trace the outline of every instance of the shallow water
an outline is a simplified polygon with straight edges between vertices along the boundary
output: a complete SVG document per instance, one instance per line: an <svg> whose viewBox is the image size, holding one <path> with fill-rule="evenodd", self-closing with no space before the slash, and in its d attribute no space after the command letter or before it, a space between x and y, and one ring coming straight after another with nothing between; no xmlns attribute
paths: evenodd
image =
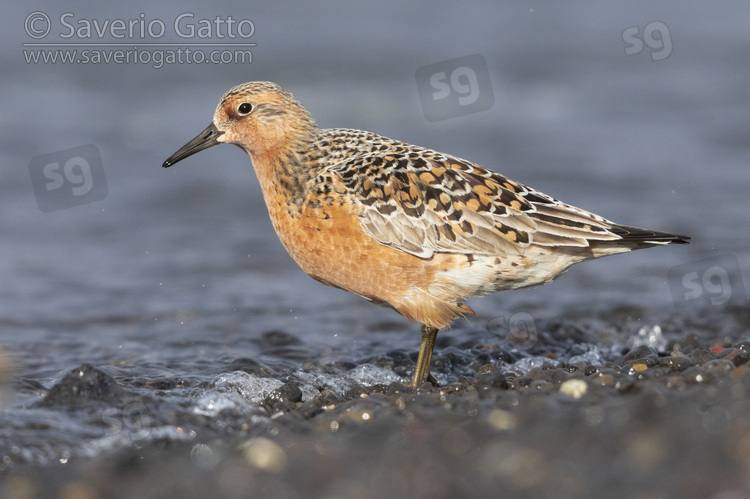
<svg viewBox="0 0 750 499"><path fill-rule="evenodd" d="M30 464L45 467L167 442L203 442L205 438L258 434L270 426L266 395L290 381L299 382L303 404L322 394L344 398L351 390L408 379L418 347L418 328L393 312L311 280L285 254L270 225L249 160L238 148L213 148L166 171L159 167L165 158L207 125L220 95L232 85L251 79L273 79L295 93L323 126L367 129L470 159L563 200L620 222L692 235L692 246L661 248L581 264L550 286L493 295L471 302L478 315L439 335L435 369L443 385L476 375L483 364L517 377L544 363L604 365L641 343L665 353L698 329L703 347L729 337L726 347L747 336L747 325L727 312L747 307L749 142L747 6L741 2L687 7L678 2L631 2L605 7L587 1L575 7L521 4L490 10L447 5L369 6L357 11L329 3L316 9L215 4L194 9L196 18L232 15L252 18L257 28L252 65L100 65L26 64L21 56L26 9L13 7L0 33L6 92L0 193L3 257L0 261L0 335L5 382L0 401L0 467L9 472ZM489 110L437 122L425 120L415 81L416 68L475 52L486 58L496 103ZM91 143L100 151L108 190L103 200L46 213L39 210L27 168L33 157ZM40 405L65 376L87 364L112 377L125 392L95 403ZM650 49L626 57L624 29L664 21L674 48L669 58L652 61ZM69 8L78 18L174 18L187 8L164 2L157 7ZM682 279L697 283L706 300L686 302ZM64 10L55 3L39 4L55 20ZM448 422L431 414L437 428Z"/></svg>

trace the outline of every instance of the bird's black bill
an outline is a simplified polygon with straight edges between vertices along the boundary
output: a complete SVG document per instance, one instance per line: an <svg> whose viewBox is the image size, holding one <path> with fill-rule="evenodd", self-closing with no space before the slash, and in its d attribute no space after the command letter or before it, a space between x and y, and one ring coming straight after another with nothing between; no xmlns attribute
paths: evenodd
<svg viewBox="0 0 750 499"><path fill-rule="evenodd" d="M215 124L211 123L207 128L186 144L165 161L162 166L167 168L184 159L198 152L218 144L218 139L224 132L218 130Z"/></svg>

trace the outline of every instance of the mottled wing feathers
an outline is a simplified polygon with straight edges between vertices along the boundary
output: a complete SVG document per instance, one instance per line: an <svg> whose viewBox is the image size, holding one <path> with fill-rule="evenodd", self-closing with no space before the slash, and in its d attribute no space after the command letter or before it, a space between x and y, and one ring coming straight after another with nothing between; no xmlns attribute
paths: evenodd
<svg viewBox="0 0 750 499"><path fill-rule="evenodd" d="M526 243L526 235L497 220L497 214L492 211L495 207L489 200L484 205L457 172L440 167L434 168L421 161L414 161L424 167L423 171L404 171L394 175L381 185L365 185L361 222L365 230L382 243L393 246L416 255L428 257L435 252L464 252L487 253L494 252L511 242ZM445 170L438 177L428 172L434 170ZM519 212L517 226L522 226L523 213Z"/></svg>
<svg viewBox="0 0 750 499"><path fill-rule="evenodd" d="M658 242L671 235L617 225L589 212L565 204L496 173L464 160L368 133L350 130L325 130L333 137L324 143L336 158L336 149L340 152L335 165L325 170L327 175L334 175L354 196L360 205L360 221L364 230L381 243L427 259L437 252L493 255L522 252L528 245L587 247L591 241L619 241L630 239L634 242ZM366 149L360 150L350 147L357 143L367 144ZM349 154L342 151L346 144Z"/></svg>

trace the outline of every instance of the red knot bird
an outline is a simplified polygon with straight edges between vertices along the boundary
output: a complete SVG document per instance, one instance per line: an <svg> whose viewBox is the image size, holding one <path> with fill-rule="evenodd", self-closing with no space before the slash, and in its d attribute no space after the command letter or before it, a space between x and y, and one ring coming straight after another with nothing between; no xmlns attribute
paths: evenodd
<svg viewBox="0 0 750 499"><path fill-rule="evenodd" d="M272 224L287 252L308 275L325 284L343 289L375 302L389 306L408 319L422 324L421 345L410 386L418 387L427 380L437 332L462 315L474 313L464 302L471 297L550 282L577 262L647 247L688 242L689 237L617 224L597 215L562 202L467 160L364 131L348 129L321 129L300 102L274 82L249 82L230 89L220 100L211 124L162 164L167 168L201 150L223 143L239 145L251 158Z"/></svg>

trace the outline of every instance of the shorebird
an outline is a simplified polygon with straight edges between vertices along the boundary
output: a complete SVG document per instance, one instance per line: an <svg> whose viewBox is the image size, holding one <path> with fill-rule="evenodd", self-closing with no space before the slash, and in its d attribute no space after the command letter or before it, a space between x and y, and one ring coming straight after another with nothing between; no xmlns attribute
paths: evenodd
<svg viewBox="0 0 750 499"><path fill-rule="evenodd" d="M422 340L410 386L418 387L428 379L430 363L437 333L457 318L474 312L465 303L468 298L505 290L549 283L577 262L647 247L688 242L689 237L618 224L590 212L571 206L469 161L364 131L348 129L320 129L308 111L288 92L272 82L249 82L230 89L220 100L211 124L163 163L166 168L202 150L223 143L239 145L251 158L274 229L289 254L308 275L325 284L344 289L374 302L390 306L406 318L422 324Z"/></svg>

